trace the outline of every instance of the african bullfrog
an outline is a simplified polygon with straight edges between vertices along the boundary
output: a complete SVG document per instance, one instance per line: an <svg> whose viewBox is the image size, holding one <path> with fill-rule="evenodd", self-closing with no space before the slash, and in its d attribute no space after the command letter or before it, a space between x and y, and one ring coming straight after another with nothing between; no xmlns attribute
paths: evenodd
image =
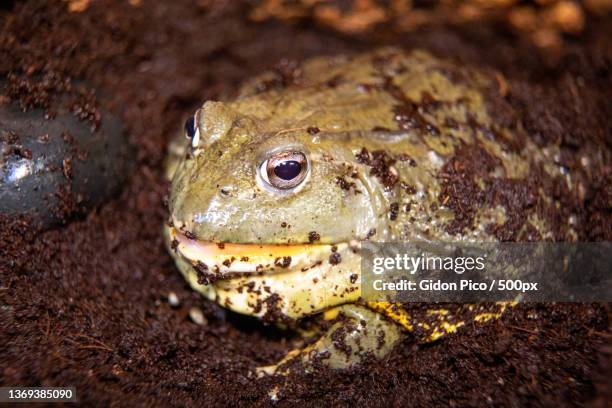
<svg viewBox="0 0 612 408"><path fill-rule="evenodd" d="M171 144L168 176L172 179L169 200L170 219L164 230L168 248L183 275L194 289L230 310L285 324L319 313L328 321L316 342L291 352L281 363L300 358L304 364L319 362L333 368L346 368L368 356L383 357L407 332L424 342L435 340L469 322L485 322L499 317L510 304L464 305L452 308L430 307L415 314L401 305L360 300L360 244L364 241L480 241L546 239L552 235L548 221L538 209L554 204L537 184L544 176L563 176L553 160L555 148L539 148L528 137L503 97L505 84L499 76L434 57L426 52L386 48L355 56L320 57L306 61L288 75L268 72L244 84L233 99L206 102L185 124L185 133ZM494 102L506 109L505 115L494 114ZM277 372L281 364L266 368L264 372ZM537 167L540 177L531 177Z"/></svg>

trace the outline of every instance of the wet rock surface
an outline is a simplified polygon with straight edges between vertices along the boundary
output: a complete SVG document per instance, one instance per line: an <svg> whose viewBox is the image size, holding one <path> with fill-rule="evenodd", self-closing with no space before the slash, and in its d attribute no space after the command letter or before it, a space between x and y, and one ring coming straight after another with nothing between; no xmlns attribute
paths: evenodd
<svg viewBox="0 0 612 408"><path fill-rule="evenodd" d="M117 193L128 176L133 162L121 123L108 112L104 112L98 127L80 119L72 112L63 109L55 113L52 118L41 108L31 109L25 112L15 103L0 105L0 214L8 216L27 216L30 220L44 228L67 221L73 215L82 214Z"/></svg>

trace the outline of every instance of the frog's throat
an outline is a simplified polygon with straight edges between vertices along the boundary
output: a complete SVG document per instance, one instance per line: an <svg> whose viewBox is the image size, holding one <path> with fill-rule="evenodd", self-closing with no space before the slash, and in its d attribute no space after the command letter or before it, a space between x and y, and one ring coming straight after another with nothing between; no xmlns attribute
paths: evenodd
<svg viewBox="0 0 612 408"><path fill-rule="evenodd" d="M296 271L302 272L328 262L332 264L339 263L347 252L355 253L359 245L356 241L349 243L325 244L260 244L218 243L191 238L174 227L168 226L167 231L171 249L179 256L192 265L204 275L208 275L213 280L224 280L242 276L281 273Z"/></svg>

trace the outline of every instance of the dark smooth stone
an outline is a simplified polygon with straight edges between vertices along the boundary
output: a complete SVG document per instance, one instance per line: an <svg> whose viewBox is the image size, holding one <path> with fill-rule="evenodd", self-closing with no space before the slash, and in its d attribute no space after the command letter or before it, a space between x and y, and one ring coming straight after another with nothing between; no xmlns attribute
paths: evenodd
<svg viewBox="0 0 612 408"><path fill-rule="evenodd" d="M45 228L65 222L75 215L85 213L118 192L131 171L133 160L132 150L123 134L123 128L120 121L107 112L101 111L102 119L98 130L93 131L90 122L80 120L70 111L59 111L53 119L46 119L44 110L34 109L24 112L15 104L0 105L0 214L12 216L25 216Z"/></svg>

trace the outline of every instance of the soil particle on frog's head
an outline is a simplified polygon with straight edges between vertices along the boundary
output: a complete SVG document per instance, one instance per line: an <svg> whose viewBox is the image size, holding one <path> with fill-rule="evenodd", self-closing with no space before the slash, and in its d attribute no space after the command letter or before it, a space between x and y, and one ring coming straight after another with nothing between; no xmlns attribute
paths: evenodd
<svg viewBox="0 0 612 408"><path fill-rule="evenodd" d="M366 239L368 239L376 235L377 231L376 228L373 228L369 230L366 236Z"/></svg>
<svg viewBox="0 0 612 408"><path fill-rule="evenodd" d="M408 162L409 165L413 167L416 167L417 165L416 161L406 153L399 153L401 154L397 155L397 160L399 160L401 162Z"/></svg>
<svg viewBox="0 0 612 408"><path fill-rule="evenodd" d="M394 109L394 119L397 123L399 128L403 130L423 129L427 123L418 112L416 104L411 103L407 103L402 105L396 106Z"/></svg>
<svg viewBox="0 0 612 408"><path fill-rule="evenodd" d="M371 167L370 174L376 176L382 183L387 188L393 187L399 180L399 175L397 171L393 166L395 164L396 160L385 151L381 150L370 152L364 147L356 154L357 161L360 163L365 164Z"/></svg>
<svg viewBox="0 0 612 408"><path fill-rule="evenodd" d="M336 184L343 190L349 191L350 189L355 187L356 184L353 182L349 182L343 177L338 176L337 178L336 176Z"/></svg>
<svg viewBox="0 0 612 408"><path fill-rule="evenodd" d="M401 188L408 194L413 195L417 193L417 188L402 181L400 184L400 188Z"/></svg>
<svg viewBox="0 0 612 408"><path fill-rule="evenodd" d="M384 82L381 88L395 99L399 103L393 108L394 119L400 129L407 130L417 130L428 133L433 136L438 136L440 133L438 128L427 120L421 113L419 109L419 105L407 98L402 90L398 86L394 84L392 78L383 73L378 71Z"/></svg>
<svg viewBox="0 0 612 408"><path fill-rule="evenodd" d="M308 235L308 239L310 243L313 243L320 240L320 234L315 231L311 231Z"/></svg>
<svg viewBox="0 0 612 408"><path fill-rule="evenodd" d="M439 109L444 103L435 99L432 94L424 90L421 94L420 106L423 111L430 114L435 113L435 111Z"/></svg>
<svg viewBox="0 0 612 408"><path fill-rule="evenodd" d="M394 202L390 204L389 209L389 219L392 221L396 220L398 216L399 210L399 204L396 202Z"/></svg>
<svg viewBox="0 0 612 408"><path fill-rule="evenodd" d="M369 165L371 161L371 156L368 150L364 147L359 151L359 152L354 155L359 163Z"/></svg>

